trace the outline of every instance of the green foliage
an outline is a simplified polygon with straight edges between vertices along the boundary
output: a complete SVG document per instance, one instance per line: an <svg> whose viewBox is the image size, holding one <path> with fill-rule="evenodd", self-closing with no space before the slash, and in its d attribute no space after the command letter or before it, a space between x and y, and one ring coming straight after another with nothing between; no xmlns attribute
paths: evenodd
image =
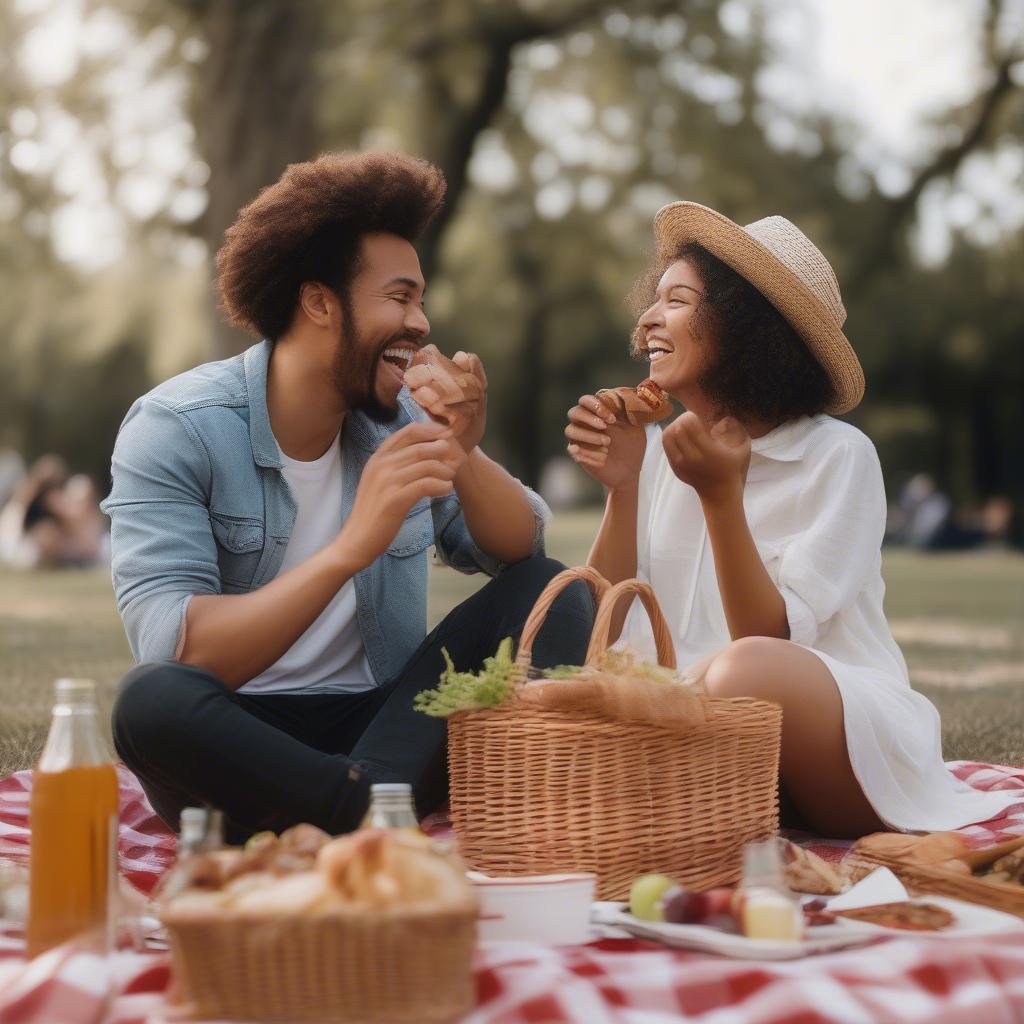
<svg viewBox="0 0 1024 1024"><path fill-rule="evenodd" d="M564 665L560 665L549 669L544 669L544 678L554 680L572 679L579 675L583 670L583 666Z"/></svg>
<svg viewBox="0 0 1024 1024"><path fill-rule="evenodd" d="M632 317L623 300L651 250L651 217L660 203L680 198L706 203L742 223L780 212L809 234L834 264L849 314L846 329L867 371L867 397L850 419L877 440L891 493L914 472L929 471L962 503L1003 491L1024 505L1024 375L1021 238L982 247L958 230L950 260L934 267L914 262L903 225L888 229L892 201L859 163L859 128L816 104L791 104L764 84L779 70L770 5L749 5L746 29L706 0L674 5L642 0L625 5L589 0L424 3L383 5L369 0L310 5L315 46L298 34L275 34L273 2L221 6L176 0L96 0L87 11L128 20L142 49L155 51L149 79L186 84L180 109L171 101L154 123L188 121L196 148L174 173L161 210L134 224L119 288L110 289L108 272L76 272L55 258L49 232L66 198L56 178L65 158L35 172L18 171L6 158L18 140L11 112L53 106L88 133L115 203L125 178L147 172L122 154L152 142L113 119L108 58L82 58L76 74L40 99L14 63L0 82L0 307L7 345L0 344L0 440L29 454L55 447L96 473L108 461L111 434L131 398L162 378L212 355L213 305L205 288L208 269L179 261L180 250L202 236L212 257L222 221L255 195L250 157L277 170L296 157L292 132L252 130L248 117L274 122L241 70L264 78L291 67L305 87L286 93L291 107L310 108L318 127L315 151L393 146L437 160L449 175L451 220L424 251L433 335L444 351L475 350L488 368L490 412L486 449L530 484L548 459L563 454L566 411L585 390L639 380L646 372L626 355ZM943 113L940 128L970 137L977 153L1019 152L1024 91L1017 85L991 133L975 140L968 130L971 105ZM14 55L44 9L0 5L0 32ZM213 197L206 213L184 224L169 213L178 189L189 182ZM879 239L896 235L865 284L850 285ZM173 278L187 265L204 289L183 300ZM912 164L927 165L934 143L923 130Z"/></svg>
<svg viewBox="0 0 1024 1024"><path fill-rule="evenodd" d="M457 712L497 707L506 701L512 694L515 663L513 656L513 642L510 636L501 641L495 655L486 659L479 673L457 672L446 648L441 650L447 667L441 674L437 688L419 693L414 700L414 708L433 717L448 717Z"/></svg>

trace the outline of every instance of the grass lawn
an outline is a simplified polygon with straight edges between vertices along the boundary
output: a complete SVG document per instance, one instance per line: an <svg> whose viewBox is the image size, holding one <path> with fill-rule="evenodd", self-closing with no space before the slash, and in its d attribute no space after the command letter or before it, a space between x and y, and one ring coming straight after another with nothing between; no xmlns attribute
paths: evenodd
<svg viewBox="0 0 1024 1024"><path fill-rule="evenodd" d="M942 714L945 756L1024 765L1024 557L1005 553L926 555L891 550L886 554L887 612L910 665L913 684L935 703ZM0 777L32 764L42 745L48 721L53 681L63 675L95 678L107 709L118 680L132 663L105 571L23 574L0 570ZM560 513L549 533L548 552L568 564L582 563L596 528L595 512ZM431 624L483 581L442 569L433 573L430 598Z"/></svg>

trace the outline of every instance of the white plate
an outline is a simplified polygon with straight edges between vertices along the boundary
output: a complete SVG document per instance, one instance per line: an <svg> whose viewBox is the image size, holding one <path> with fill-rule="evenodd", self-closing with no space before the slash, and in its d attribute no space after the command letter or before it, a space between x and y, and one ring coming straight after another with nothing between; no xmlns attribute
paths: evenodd
<svg viewBox="0 0 1024 1024"><path fill-rule="evenodd" d="M1024 921L1014 916L989 908L946 897L923 897L912 902L932 903L949 910L954 916L955 922L945 930L924 932L896 929L840 918L833 924L807 928L803 939L796 942L751 939L703 925L682 925L642 921L629 914L624 903L595 903L593 920L598 923L615 926L637 937L653 940L675 948L691 949L741 959L774 961L796 959L809 955L830 952L865 944L886 936L962 939L1024 929Z"/></svg>
<svg viewBox="0 0 1024 1024"><path fill-rule="evenodd" d="M804 939L793 942L751 939L702 925L667 924L639 920L627 912L623 903L594 903L594 922L615 926L639 938L649 939L676 948L696 950L741 959L774 961L796 959L812 954L829 952L875 941L880 937L878 928L862 928L851 921L809 928Z"/></svg>

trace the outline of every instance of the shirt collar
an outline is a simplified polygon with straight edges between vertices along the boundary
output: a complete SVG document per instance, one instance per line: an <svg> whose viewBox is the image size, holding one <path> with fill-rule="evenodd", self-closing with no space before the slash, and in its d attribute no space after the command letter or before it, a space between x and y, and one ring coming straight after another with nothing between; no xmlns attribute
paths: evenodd
<svg viewBox="0 0 1024 1024"><path fill-rule="evenodd" d="M280 469L283 465L279 448L271 427L267 403L267 384L269 363L273 347L271 342L265 340L245 350L244 359L244 368L249 408L249 432L254 461L259 466Z"/></svg>
<svg viewBox="0 0 1024 1024"><path fill-rule="evenodd" d="M813 429L825 416L804 416L795 420L784 423L760 438L752 439L751 452L767 459L786 462L799 461L804 455Z"/></svg>

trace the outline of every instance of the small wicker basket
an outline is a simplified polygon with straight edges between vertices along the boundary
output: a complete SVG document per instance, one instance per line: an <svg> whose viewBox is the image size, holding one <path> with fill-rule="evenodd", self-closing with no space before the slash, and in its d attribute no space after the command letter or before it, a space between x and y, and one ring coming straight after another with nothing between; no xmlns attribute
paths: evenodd
<svg viewBox="0 0 1024 1024"><path fill-rule="evenodd" d="M323 1021L369 1024L437 1024L458 1020L472 1008L475 1002L471 960L475 941L476 908L472 904L448 911L404 909L352 912L282 918L229 915L214 920L176 917L169 903L162 914L170 939L175 976L188 1012L201 1019L292 1022Z"/></svg>
<svg viewBox="0 0 1024 1024"><path fill-rule="evenodd" d="M702 694L703 721L683 731L645 722L624 722L581 711L537 709L515 695L500 708L458 713L448 721L452 820L467 867L493 876L589 871L598 875L597 896L603 900L624 900L636 875L662 871L697 891L737 882L740 876L743 845L777 833L781 708L753 699L711 699ZM612 586L594 570L584 567L559 573L540 596L525 625L519 645L517 693L527 677L534 638L558 593L574 580L584 580L600 601L587 658L588 665L606 648L616 603L627 594L639 595L651 619L661 666L676 667L671 635L649 584L634 579Z"/></svg>
<svg viewBox="0 0 1024 1024"><path fill-rule="evenodd" d="M939 895L974 903L1019 916L1024 918L1024 885L1007 882L990 882L981 877L965 874L942 864L924 865L905 859L860 851L855 847L847 859L853 869L866 871L887 866L916 895ZM958 859L963 861L973 870L989 866L1000 857L1021 848L1024 843L1024 838L1017 838L986 849L976 850Z"/></svg>

